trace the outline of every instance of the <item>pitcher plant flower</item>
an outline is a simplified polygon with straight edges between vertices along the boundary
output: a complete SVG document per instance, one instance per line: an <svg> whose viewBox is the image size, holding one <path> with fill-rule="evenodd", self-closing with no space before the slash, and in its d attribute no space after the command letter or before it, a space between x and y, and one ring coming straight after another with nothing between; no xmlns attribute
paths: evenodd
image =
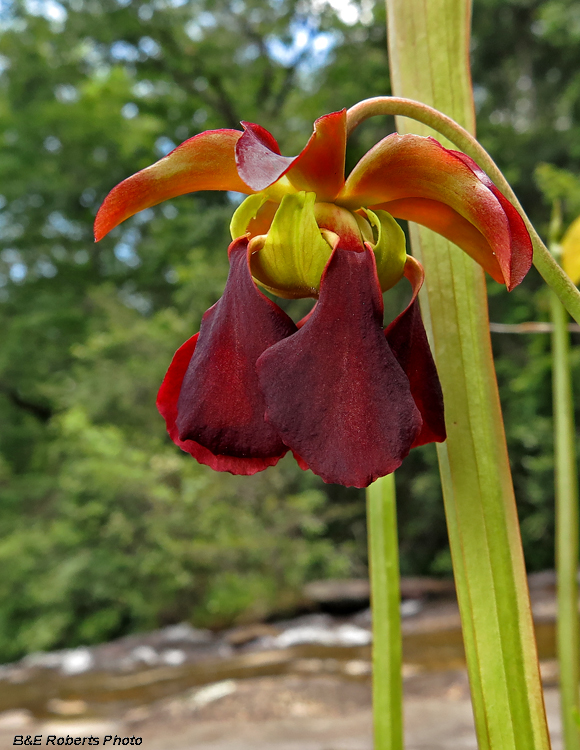
<svg viewBox="0 0 580 750"><path fill-rule="evenodd" d="M412 220L433 229L463 249L497 281L511 289L522 280L532 263L532 247L526 227L516 210L471 159L424 136L391 134L371 148L345 179L346 110L319 117L309 141L297 157L283 157L274 137L261 126L243 122L244 131L227 129L203 132L184 142L163 159L123 181L108 194L95 219L96 241L133 214L176 196L199 190L237 191L248 195L231 220L230 271L222 298L204 314L200 330L176 352L156 401L172 440L204 465L236 474L253 474L277 463L290 448L302 468L309 468L326 482L362 487L398 468L412 447L445 440L443 397L416 298L423 281L423 268L405 250L404 234L394 218ZM412 298L405 310L384 329L382 295L405 277L412 284ZM259 290L258 284L279 298L316 298L312 311L298 324Z"/></svg>

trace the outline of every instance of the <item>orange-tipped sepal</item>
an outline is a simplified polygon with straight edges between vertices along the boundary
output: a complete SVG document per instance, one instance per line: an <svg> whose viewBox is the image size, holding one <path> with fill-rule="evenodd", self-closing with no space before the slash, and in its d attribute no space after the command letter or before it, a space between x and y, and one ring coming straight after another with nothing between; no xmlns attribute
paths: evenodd
<svg viewBox="0 0 580 750"><path fill-rule="evenodd" d="M162 159L128 178L116 186L108 195L97 213L94 227L95 241L99 240L115 227L134 214L167 200L187 193L204 190L219 190L236 191L251 195L254 191L246 185L238 175L235 159L235 148L242 131L224 129L204 132L187 140Z"/></svg>

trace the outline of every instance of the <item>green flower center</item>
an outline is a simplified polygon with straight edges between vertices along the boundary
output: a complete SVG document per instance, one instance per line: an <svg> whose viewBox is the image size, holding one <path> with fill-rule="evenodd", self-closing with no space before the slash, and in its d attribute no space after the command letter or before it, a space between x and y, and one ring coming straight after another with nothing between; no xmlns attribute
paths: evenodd
<svg viewBox="0 0 580 750"><path fill-rule="evenodd" d="M251 268L253 277L262 286L278 296L287 298L318 297L321 275L336 245L362 252L366 242L374 251L381 290L385 291L395 285L402 277L406 258L404 233L390 214L381 210L360 209L357 213L331 203L317 202L314 192L285 192L278 201L273 200L272 188L248 197L238 208L232 218L230 229L233 239L246 235L250 236Z"/></svg>

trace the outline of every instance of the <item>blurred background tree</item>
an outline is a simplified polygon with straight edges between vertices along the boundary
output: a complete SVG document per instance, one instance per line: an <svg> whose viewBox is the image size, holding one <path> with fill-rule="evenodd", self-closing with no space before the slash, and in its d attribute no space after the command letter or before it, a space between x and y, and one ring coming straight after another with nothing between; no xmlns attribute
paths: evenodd
<svg viewBox="0 0 580 750"><path fill-rule="evenodd" d="M389 91L384 8L381 0L25 0L3 1L0 12L0 660L12 660L27 652L93 642L186 619L211 628L292 609L306 580L367 574L364 493L325 484L287 457L277 467L249 479L215 474L172 446L154 406L156 391L175 349L198 328L202 313L219 298L226 278L229 217L240 200L238 194L204 193L181 197L133 217L96 246L92 241L92 222L100 201L117 182L169 152L175 145L203 130L238 126L241 119L259 122L275 134L284 153L297 153L309 137L315 117ZM480 139L497 159L540 228L548 222L549 211L532 177L538 162L580 173L580 10L573 0L474 0L473 73ZM553 566L552 440L549 343L547 336L493 335L526 552L530 570ZM449 575L451 570L434 449L414 450L397 474L402 573ZM547 303L538 277L533 274L512 294L490 281L492 320L512 323L547 318ZM348 167L394 126L386 117L362 125L349 144ZM404 303L405 291L386 295L386 315L393 317ZM304 301L285 305L294 317L304 312Z"/></svg>

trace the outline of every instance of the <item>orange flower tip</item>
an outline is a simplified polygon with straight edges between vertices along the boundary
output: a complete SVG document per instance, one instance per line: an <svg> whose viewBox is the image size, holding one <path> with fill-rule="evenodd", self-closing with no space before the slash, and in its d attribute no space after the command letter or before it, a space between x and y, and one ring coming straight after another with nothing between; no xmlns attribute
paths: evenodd
<svg viewBox="0 0 580 750"><path fill-rule="evenodd" d="M94 226L94 239L95 243L98 242L110 232L116 225L109 220L108 211L104 210L105 204L103 204L99 210L95 219Z"/></svg>
<svg viewBox="0 0 580 750"><path fill-rule="evenodd" d="M203 132L187 140L157 162L119 183L106 197L95 219L95 238L98 242L113 228L138 212L167 200L189 193L204 190L234 191L248 194L254 192L241 178L236 168L236 144L242 135L241 131L230 129L222 129Z"/></svg>

